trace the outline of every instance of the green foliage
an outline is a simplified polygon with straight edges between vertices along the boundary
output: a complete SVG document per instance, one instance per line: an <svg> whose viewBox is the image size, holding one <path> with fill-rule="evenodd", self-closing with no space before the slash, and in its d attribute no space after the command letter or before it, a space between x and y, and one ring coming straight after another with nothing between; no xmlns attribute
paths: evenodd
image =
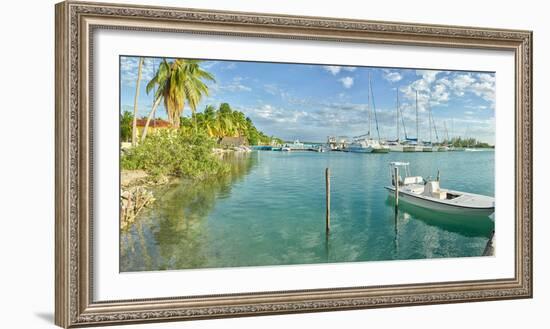
<svg viewBox="0 0 550 329"><path fill-rule="evenodd" d="M478 141L474 138L466 138L464 139L460 137L453 137L449 143L449 145L454 147L469 148L492 148L495 146L492 146L487 143Z"/></svg>
<svg viewBox="0 0 550 329"><path fill-rule="evenodd" d="M120 138L122 142L130 142L132 137L132 128L133 116L131 112L126 111L121 115L120 120Z"/></svg>
<svg viewBox="0 0 550 329"><path fill-rule="evenodd" d="M191 119L182 117L180 120L182 129L202 131L212 137L219 139L226 136L233 137L245 136L250 144L254 145L271 144L272 140L282 143L282 140L271 137L266 135L255 127L251 119L245 116L242 112L232 109L228 103L221 103L218 109L211 105L206 106L203 112L199 113L195 113Z"/></svg>
<svg viewBox="0 0 550 329"><path fill-rule="evenodd" d="M208 87L204 81L215 81L214 76L210 73L201 69L199 65L201 60L183 59L179 58L169 62L166 58L161 62L155 75L145 88L148 95L156 86L155 96L155 100L163 99L168 116L168 120L174 128L180 127L180 118L186 103L188 104L194 114L201 99L204 95L208 95Z"/></svg>
<svg viewBox="0 0 550 329"><path fill-rule="evenodd" d="M215 145L213 140L205 134L200 132L191 134L183 129L165 129L149 135L145 141L130 150L122 156L121 163L123 169L133 170L140 169L144 170L154 177L163 175L167 175L197 179L202 179L214 175L223 174L227 172L229 168L211 151Z"/></svg>

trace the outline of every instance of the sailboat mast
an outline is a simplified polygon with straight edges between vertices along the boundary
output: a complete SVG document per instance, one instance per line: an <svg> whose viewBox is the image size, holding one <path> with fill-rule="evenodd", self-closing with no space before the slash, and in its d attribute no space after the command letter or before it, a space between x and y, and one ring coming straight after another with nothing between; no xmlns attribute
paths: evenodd
<svg viewBox="0 0 550 329"><path fill-rule="evenodd" d="M432 115L431 108L428 102L429 120L429 134L430 146L432 143Z"/></svg>
<svg viewBox="0 0 550 329"><path fill-rule="evenodd" d="M446 142L447 145L449 142L449 136L446 124L446 121L444 121L444 125Z"/></svg>
<svg viewBox="0 0 550 329"><path fill-rule="evenodd" d="M416 91L416 102L415 106L416 114L416 131L417 145L420 141L419 134L419 130L418 113L418 91Z"/></svg>
<svg viewBox="0 0 550 329"><path fill-rule="evenodd" d="M372 115L370 105L370 98L371 80L371 74L369 70L368 77L368 89L367 102L368 120L369 124L368 125L368 135L370 139L371 137L371 129Z"/></svg>
<svg viewBox="0 0 550 329"><path fill-rule="evenodd" d="M377 118L377 114L376 110L375 99L374 94L372 88L372 82L370 82L369 85L369 87L372 99L372 110L374 113L374 117L376 124L377 136L379 141L381 140L380 135L379 126ZM370 79L370 74L369 76L369 81Z"/></svg>
<svg viewBox="0 0 550 329"><path fill-rule="evenodd" d="M432 114L431 117L432 123L436 138L436 143L439 143L439 135L437 129L437 124L436 126L435 121ZM433 113L431 112L430 112L431 114Z"/></svg>
<svg viewBox="0 0 550 329"><path fill-rule="evenodd" d="M396 89L396 137L396 142L399 143L400 132L399 125L399 91L397 87Z"/></svg>

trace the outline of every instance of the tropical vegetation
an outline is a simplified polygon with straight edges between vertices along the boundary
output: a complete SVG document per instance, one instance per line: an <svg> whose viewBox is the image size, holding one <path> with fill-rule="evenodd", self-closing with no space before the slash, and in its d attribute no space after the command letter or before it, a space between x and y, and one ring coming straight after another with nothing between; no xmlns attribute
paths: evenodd
<svg viewBox="0 0 550 329"><path fill-rule="evenodd" d="M207 81L214 82L214 76L200 67L200 61L184 59L162 60L153 78L147 83L146 90L147 94L153 92L153 105L146 119L139 143L137 143L137 115L139 88L143 58L139 58L138 77L136 83L136 95L134 99L134 114L127 111L121 115L120 128L121 140L125 142L132 141L132 148L124 150L121 160L122 169L131 170L143 169L154 177L165 176L175 176L199 179L224 173L228 170L219 157L213 154L213 149L217 147L217 143L225 137L244 137L249 144L269 144L273 141L283 143L280 139L271 137L258 130L249 118L239 111L233 110L228 103L223 103L217 108L211 105L206 106L203 112L198 113L197 108L203 96L209 95ZM171 128L156 131L148 135L149 126L162 102ZM184 116L183 112L186 105L191 109L191 116Z"/></svg>
<svg viewBox="0 0 550 329"><path fill-rule="evenodd" d="M202 133L190 134L182 129L165 129L150 135L146 140L137 146L126 151L121 160L122 168L130 170L142 169L154 177L165 176L172 176L202 179L212 175L224 174L228 169L226 165L212 152L215 142L210 138Z"/></svg>
<svg viewBox="0 0 550 329"><path fill-rule="evenodd" d="M134 121L134 117L130 112L126 111L120 116L120 138L122 142L127 142L131 141L132 135L132 122Z"/></svg>
<svg viewBox="0 0 550 329"><path fill-rule="evenodd" d="M191 118L181 118L182 127L192 130L205 132L208 136L219 140L225 137L245 137L249 145L255 145L277 143L282 143L282 140L265 134L257 129L250 118L245 116L243 112L232 109L228 103L221 103L218 109L211 105L207 105L203 112L193 114Z"/></svg>

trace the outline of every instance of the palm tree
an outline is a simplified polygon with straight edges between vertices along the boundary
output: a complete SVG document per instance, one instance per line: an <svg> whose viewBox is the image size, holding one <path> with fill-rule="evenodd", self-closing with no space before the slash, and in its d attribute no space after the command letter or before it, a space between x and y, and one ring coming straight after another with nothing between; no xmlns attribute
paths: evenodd
<svg viewBox="0 0 550 329"><path fill-rule="evenodd" d="M170 67L167 61L163 60L159 65L159 67L155 75L151 81L147 84L146 89L147 94L156 86L158 86L153 98L153 104L142 133L141 139L142 143L145 140L150 122L155 114L158 107L163 99L164 91L167 87L170 76Z"/></svg>
<svg viewBox="0 0 550 329"><path fill-rule="evenodd" d="M142 141L145 139L150 122L162 100L164 100L164 105L167 112L168 120L173 128L179 128L180 124L180 118L186 101L194 114L199 102L203 96L208 94L208 87L202 80L215 81L214 77L208 72L201 69L199 65L200 61L196 60L178 59L171 63L163 58L155 75L147 85L145 90L149 94L156 86L157 88L154 95L152 108L148 116L142 135Z"/></svg>
<svg viewBox="0 0 550 329"><path fill-rule="evenodd" d="M134 110L132 128L132 146L135 146L137 142L137 119L138 105L138 101L140 89L140 85L142 70L144 59L143 57L140 57L138 67L138 72L136 84L136 91L134 101Z"/></svg>
<svg viewBox="0 0 550 329"><path fill-rule="evenodd" d="M201 69L199 65L200 61L196 60L183 60L179 62L179 66L185 73L183 82L184 94L193 114L195 114L198 105L203 96L208 95L208 86L202 80L206 80L214 82L215 80L212 74ZM183 111L183 104L176 116L175 126L179 127L179 120L180 116Z"/></svg>
<svg viewBox="0 0 550 329"><path fill-rule="evenodd" d="M207 105L201 117L201 122L199 123L202 129L203 127L210 137L213 137L217 135L216 128L216 112L215 107L211 105Z"/></svg>
<svg viewBox="0 0 550 329"><path fill-rule="evenodd" d="M179 128L180 124L180 117L183 111L186 101L194 114L199 103L203 96L208 94L208 87L202 80L215 81L214 77L208 72L201 69L199 65L200 61L196 60L180 59L176 59L170 64L165 58L160 65L156 75L148 84L146 89L148 93L156 86L158 87L157 91L155 95L155 99L162 98L168 115L168 120L173 128Z"/></svg>

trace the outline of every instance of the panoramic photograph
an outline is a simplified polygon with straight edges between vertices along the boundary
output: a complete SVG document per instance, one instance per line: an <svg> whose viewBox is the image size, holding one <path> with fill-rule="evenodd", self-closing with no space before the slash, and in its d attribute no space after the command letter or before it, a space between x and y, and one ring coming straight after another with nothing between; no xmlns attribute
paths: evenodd
<svg viewBox="0 0 550 329"><path fill-rule="evenodd" d="M126 272L257 266L268 266L477 257L492 257L495 252L495 72L436 70L417 68L381 67L235 61L207 59L120 56L119 74L120 84L120 248L119 271Z"/></svg>

